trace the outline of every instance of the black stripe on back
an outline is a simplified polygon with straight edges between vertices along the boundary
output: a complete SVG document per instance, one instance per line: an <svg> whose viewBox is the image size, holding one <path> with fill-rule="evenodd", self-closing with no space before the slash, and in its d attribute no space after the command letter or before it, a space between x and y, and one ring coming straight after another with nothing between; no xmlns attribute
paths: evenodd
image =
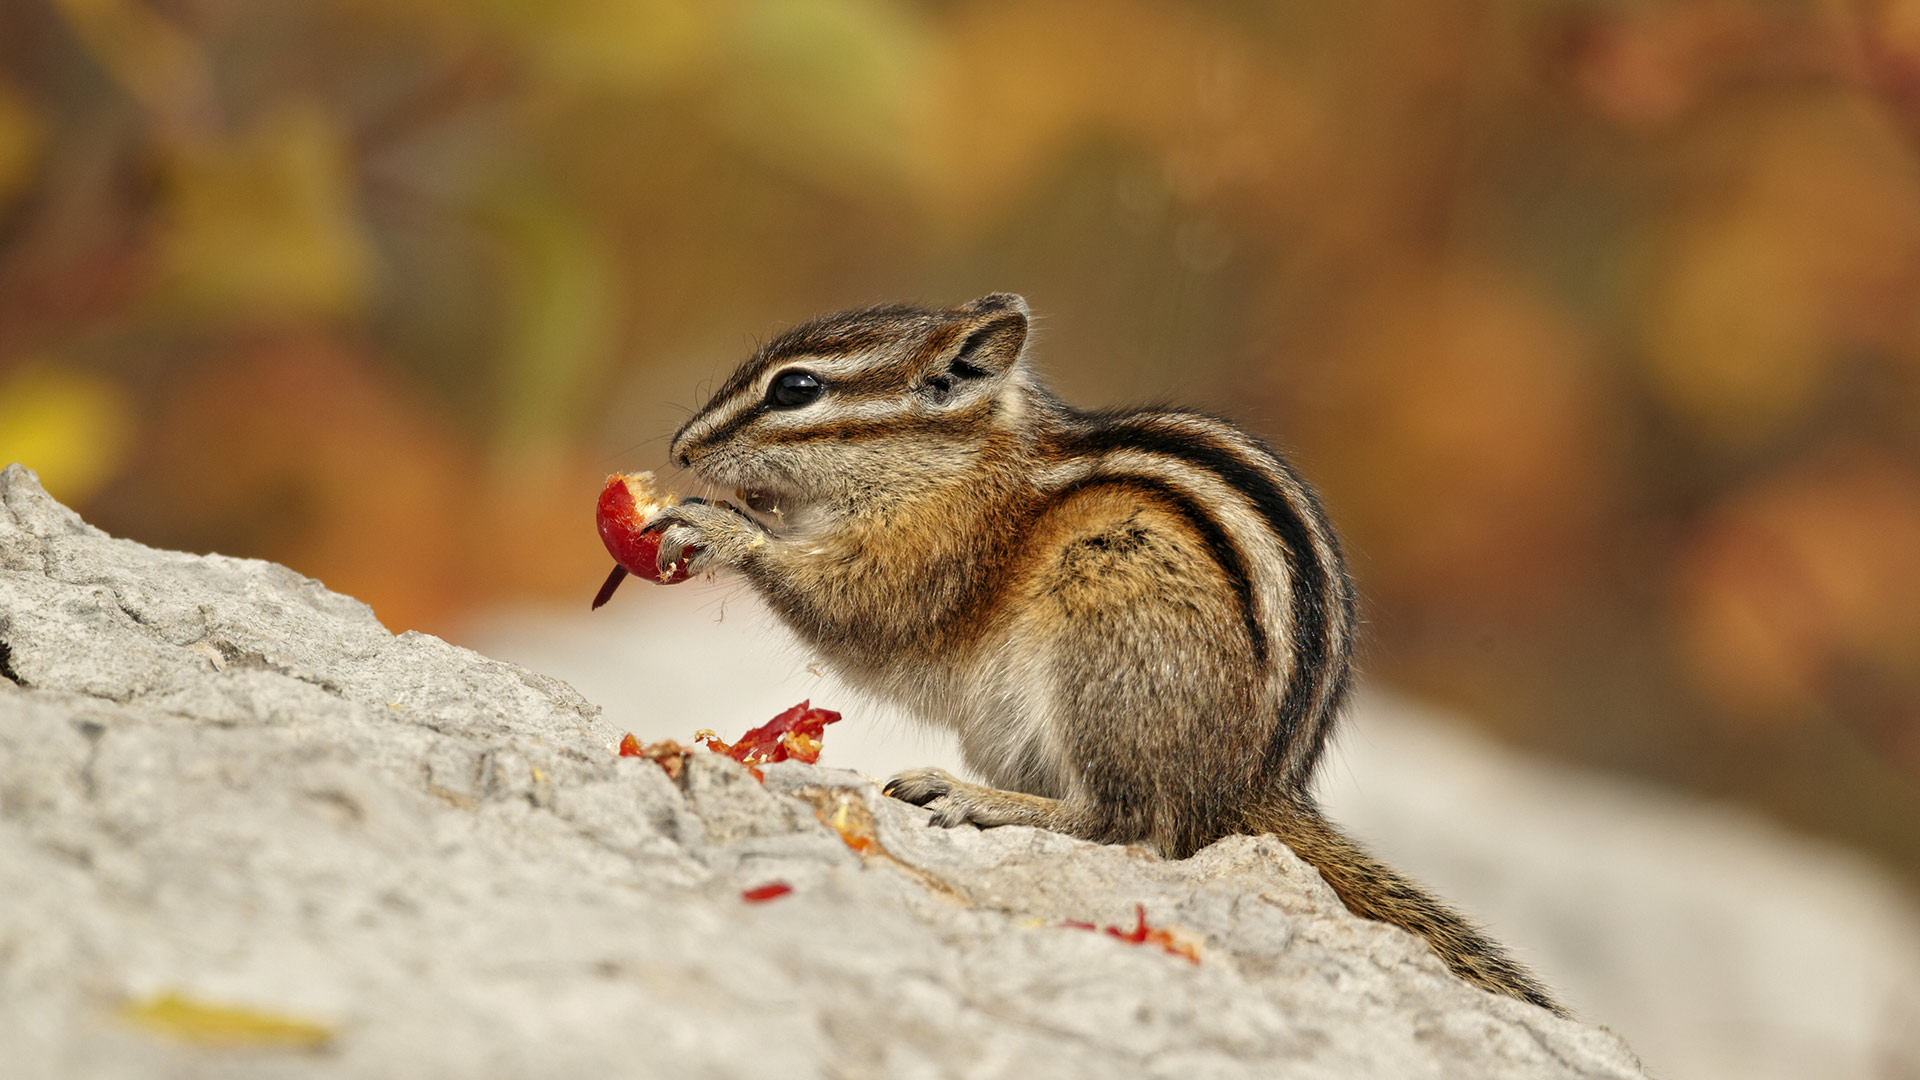
<svg viewBox="0 0 1920 1080"><path fill-rule="evenodd" d="M1324 603L1328 577L1314 547L1312 533L1302 513L1274 479L1239 456L1198 433L1161 429L1150 424L1154 414L1137 417L1094 417L1098 425L1075 436L1075 447L1093 454L1130 449L1171 457L1213 474L1248 499L1281 540L1293 573L1291 593L1291 636L1296 657L1281 709L1280 722L1266 752L1268 768L1281 767L1288 748L1310 719L1318 681L1327 658L1329 613ZM1278 455L1268 451L1277 468L1288 468ZM1316 744L1324 734L1324 727L1314 734Z"/></svg>
<svg viewBox="0 0 1920 1080"><path fill-rule="evenodd" d="M1326 539L1332 555L1333 582L1343 635L1342 655L1334 658L1337 662L1332 681L1324 693L1323 716L1330 717L1338 713L1348 695L1352 673L1351 657L1356 626L1356 594L1351 577L1340 554L1338 538L1329 525ZM1331 723L1321 722L1311 734L1312 742L1303 752L1299 774L1303 781L1313 773L1332 727ZM1314 518L1325 522L1325 513L1315 492L1284 459L1276 455L1279 465L1298 486Z"/></svg>
<svg viewBox="0 0 1920 1080"><path fill-rule="evenodd" d="M1225 529L1192 497L1172 484L1158 478L1127 473L1090 475L1062 488L1058 494L1063 498L1085 490L1107 487L1128 489L1148 496L1170 507L1189 523L1205 545L1213 560L1227 577L1235 593L1252 650L1257 660L1264 664L1268 658L1269 642L1260 620L1252 582L1244 556Z"/></svg>

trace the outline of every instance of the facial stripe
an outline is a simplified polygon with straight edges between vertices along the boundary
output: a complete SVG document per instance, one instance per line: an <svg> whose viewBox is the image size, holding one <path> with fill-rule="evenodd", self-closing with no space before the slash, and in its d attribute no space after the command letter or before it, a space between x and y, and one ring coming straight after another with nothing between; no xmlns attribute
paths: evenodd
<svg viewBox="0 0 1920 1080"><path fill-rule="evenodd" d="M727 386L703 412L685 424L675 438L675 444L685 440L691 445L717 443L729 438L761 416L776 412L766 404L767 386L781 373L791 369L805 370L827 381L829 394L835 392L846 380L841 371L858 371L862 357L801 357L772 359L737 373Z"/></svg>
<svg viewBox="0 0 1920 1080"><path fill-rule="evenodd" d="M789 368L798 368L823 376L845 376L858 373L871 362L871 352L886 343L884 336L872 334L859 337L811 338L788 343L783 347L779 338L761 349L756 356L740 366L713 396L706 412L710 413L724 403L732 403L743 398L752 401L764 394L765 386L774 374Z"/></svg>
<svg viewBox="0 0 1920 1080"><path fill-rule="evenodd" d="M912 378L920 368L918 364L893 364L859 371L849 374L831 377L831 388L833 392L844 397L875 396L883 394L897 396L905 393Z"/></svg>
<svg viewBox="0 0 1920 1080"><path fill-rule="evenodd" d="M778 415L785 411L766 406L767 386L784 371L803 370L822 379L840 415L848 408L871 402L900 401L920 365L912 360L874 367L871 353L845 356L814 356L779 357L756 366L750 378L730 380L731 391L719 397L699 415L683 426L675 441L687 440L691 445L718 442L730 437L763 415Z"/></svg>
<svg viewBox="0 0 1920 1080"><path fill-rule="evenodd" d="M1097 473L1069 484L1059 492L1062 499L1082 491L1104 488L1128 490L1148 497L1172 510L1185 520L1205 546L1212 560L1227 578L1234 591L1250 646L1257 661L1264 665L1271 645L1259 617L1253 582L1245 558L1225 528L1190 495L1171 483L1160 478L1130 473Z"/></svg>
<svg viewBox="0 0 1920 1080"><path fill-rule="evenodd" d="M875 368L875 355L870 349L851 353L828 355L810 353L798 356L782 358L776 362L767 364L755 383L763 387L775 373L791 370L801 370L835 382L867 377L887 368Z"/></svg>
<svg viewBox="0 0 1920 1080"><path fill-rule="evenodd" d="M744 407L720 423L696 434L690 441L690 445L709 444L723 442L765 412L765 406L757 404ZM687 433L683 428L683 433L674 440L677 445Z"/></svg>
<svg viewBox="0 0 1920 1080"><path fill-rule="evenodd" d="M1285 764L1286 752L1306 726L1326 727L1316 707L1329 659L1327 632L1333 613L1327 610L1329 579L1302 508L1289 498L1271 474L1197 431L1169 429L1156 422L1155 413L1135 419L1116 419L1081 434L1074 443L1081 452L1098 454L1127 449L1142 450L1176 459L1212 474L1246 498L1280 540L1292 572L1290 615L1294 661L1274 736L1266 753L1268 767L1279 769ZM1286 468L1276 455L1267 454L1268 468Z"/></svg>
<svg viewBox="0 0 1920 1080"><path fill-rule="evenodd" d="M872 440L937 429L951 431L958 428L979 426L991 417L995 404L991 399L986 399L964 409L930 415L895 409L891 415L862 420L852 419L843 415L821 424L771 428L759 437L766 444L786 444L818 440L849 442Z"/></svg>

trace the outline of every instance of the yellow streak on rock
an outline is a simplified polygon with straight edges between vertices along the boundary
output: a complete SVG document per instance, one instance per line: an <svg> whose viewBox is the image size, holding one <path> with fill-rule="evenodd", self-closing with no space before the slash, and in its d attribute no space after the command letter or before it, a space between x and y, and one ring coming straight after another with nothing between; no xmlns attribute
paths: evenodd
<svg viewBox="0 0 1920 1080"><path fill-rule="evenodd" d="M147 1030L201 1046L220 1047L277 1047L317 1051L330 1043L336 1034L331 1026L310 1020L236 1005L201 1002L171 991L126 1004L121 1011L122 1018Z"/></svg>

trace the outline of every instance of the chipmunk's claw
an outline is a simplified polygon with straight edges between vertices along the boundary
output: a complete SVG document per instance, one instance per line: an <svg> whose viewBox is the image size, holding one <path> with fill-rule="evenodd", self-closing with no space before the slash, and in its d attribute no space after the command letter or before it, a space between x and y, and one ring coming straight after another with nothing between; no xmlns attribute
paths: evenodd
<svg viewBox="0 0 1920 1080"><path fill-rule="evenodd" d="M916 805L923 806L934 799L949 793L959 784L958 780L944 770L932 767L923 767L902 772L889 779L883 787L883 794Z"/></svg>
<svg viewBox="0 0 1920 1080"><path fill-rule="evenodd" d="M967 786L942 769L929 767L905 771L890 779L883 788L883 794L931 810L932 815L928 822L929 827L951 828L974 821L974 805L966 796Z"/></svg>
<svg viewBox="0 0 1920 1080"><path fill-rule="evenodd" d="M682 563L692 575L737 565L746 552L763 541L761 527L729 504L693 498L659 510L643 524L642 531L660 533L657 563L663 573Z"/></svg>

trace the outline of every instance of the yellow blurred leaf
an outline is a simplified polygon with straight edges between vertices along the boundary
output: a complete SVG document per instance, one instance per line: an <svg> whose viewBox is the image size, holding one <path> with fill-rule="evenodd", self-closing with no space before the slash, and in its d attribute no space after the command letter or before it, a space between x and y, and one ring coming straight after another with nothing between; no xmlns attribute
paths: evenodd
<svg viewBox="0 0 1920 1080"><path fill-rule="evenodd" d="M124 1006L121 1016L138 1027L200 1046L242 1048L276 1047L308 1050L324 1048L336 1035L331 1026L303 1018L235 1005L208 1003L175 993L164 993Z"/></svg>
<svg viewBox="0 0 1920 1080"><path fill-rule="evenodd" d="M166 220L159 240L166 297L191 312L239 319L351 312L364 300L373 259L353 206L350 148L334 119L316 107L299 107L276 112L247 137L230 142L183 145L174 153L166 174Z"/></svg>
<svg viewBox="0 0 1920 1080"><path fill-rule="evenodd" d="M10 199L25 187L39 159L45 136L44 124L28 103L4 83L0 83L0 210L4 210Z"/></svg>
<svg viewBox="0 0 1920 1080"><path fill-rule="evenodd" d="M546 191L521 186L503 191L485 216L509 252L504 273L510 284L505 334L499 355L499 447L509 456L524 453L536 445L563 445L579 423L578 408L607 360L613 314L613 271L604 238L570 205Z"/></svg>
<svg viewBox="0 0 1920 1080"><path fill-rule="evenodd" d="M1257 189L1274 187L1276 166L1298 167L1316 152L1313 110L1288 66L1276 63L1229 21L1197 16L1184 6L1126 0L1020 0L952 6L945 16L930 63L928 116L922 125L917 178L939 225L992 216L1068 155L1092 142L1117 139L1167 154L1167 178L1181 197L1202 198L1232 184Z"/></svg>
<svg viewBox="0 0 1920 1080"><path fill-rule="evenodd" d="M906 6L870 0L767 0L741 8L732 28L728 68L717 88L716 118L721 127L748 150L824 185L854 191L871 191L874 168L901 173L926 104L928 31Z"/></svg>
<svg viewBox="0 0 1920 1080"><path fill-rule="evenodd" d="M1662 285L1661 296L1647 324L1650 383L1666 406L1685 417L1696 430L1731 444L1755 440L1774 433L1808 407L1836 357L1827 346L1816 299L1804 287L1804 276L1777 232L1778 221L1762 216L1717 224L1684 241Z"/></svg>
<svg viewBox="0 0 1920 1080"><path fill-rule="evenodd" d="M55 0L55 5L92 57L118 80L143 106L176 128L187 129L208 124L216 110L213 80L207 58L196 41L168 19L136 0Z"/></svg>
<svg viewBox="0 0 1920 1080"><path fill-rule="evenodd" d="M1838 361L1864 344L1899 338L1913 319L1912 270L1920 251L1920 162L1887 118L1856 100L1785 107L1732 134L1730 189L1718 204L1692 206L1693 214L1667 234L1668 257L1645 328L1645 358L1652 388L1664 404L1709 438L1737 446L1774 436L1816 407Z"/></svg>
<svg viewBox="0 0 1920 1080"><path fill-rule="evenodd" d="M18 461L37 471L48 491L69 504L82 504L120 469L131 441L135 415L124 389L113 381L80 371L32 364L0 378L0 464Z"/></svg>
<svg viewBox="0 0 1920 1080"><path fill-rule="evenodd" d="M623 92L658 91L703 70L713 54L719 28L733 4L714 0L481 0L475 5L517 51L526 53L543 81L557 86Z"/></svg>

